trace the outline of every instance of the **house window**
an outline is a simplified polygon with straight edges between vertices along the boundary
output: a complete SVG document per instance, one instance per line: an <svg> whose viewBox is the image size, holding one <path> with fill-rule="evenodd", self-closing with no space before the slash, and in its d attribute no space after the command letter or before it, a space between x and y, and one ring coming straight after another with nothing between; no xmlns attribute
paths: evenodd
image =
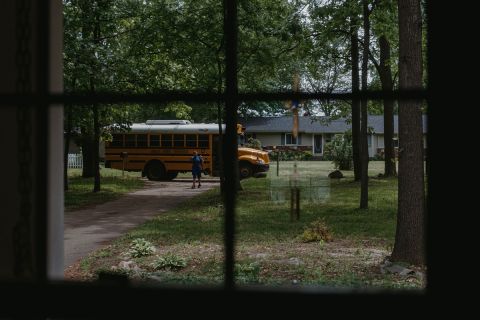
<svg viewBox="0 0 480 320"><path fill-rule="evenodd" d="M393 144L395 148L398 148L399 146L399 142L398 138L394 138L393 140Z"/></svg>
<svg viewBox="0 0 480 320"><path fill-rule="evenodd" d="M368 147L371 147L372 143L372 135L370 135L366 136L369 137L367 139L368 143Z"/></svg>
<svg viewBox="0 0 480 320"><path fill-rule="evenodd" d="M288 145L296 145L297 143L297 138L293 137L294 136L290 133L286 133L285 136L285 144Z"/></svg>

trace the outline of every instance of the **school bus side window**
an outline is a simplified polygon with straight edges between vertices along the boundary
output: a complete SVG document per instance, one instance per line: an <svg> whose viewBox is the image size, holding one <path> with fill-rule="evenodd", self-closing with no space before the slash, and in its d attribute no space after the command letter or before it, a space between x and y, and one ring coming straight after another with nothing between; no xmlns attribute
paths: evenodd
<svg viewBox="0 0 480 320"><path fill-rule="evenodd" d="M187 147L191 147L196 148L197 146L197 136L195 135L187 134L186 137L186 145Z"/></svg>
<svg viewBox="0 0 480 320"><path fill-rule="evenodd" d="M137 137L137 147L147 147L147 134L138 134Z"/></svg>
<svg viewBox="0 0 480 320"><path fill-rule="evenodd" d="M112 147L123 147L123 134L113 134L112 137L112 141L110 145Z"/></svg>
<svg viewBox="0 0 480 320"><path fill-rule="evenodd" d="M199 135L198 140L198 147L201 148L209 148L209 135Z"/></svg>
<svg viewBox="0 0 480 320"><path fill-rule="evenodd" d="M150 135L150 147L159 147L160 145L160 135Z"/></svg>
<svg viewBox="0 0 480 320"><path fill-rule="evenodd" d="M172 147L172 134L162 134L161 137L162 147Z"/></svg>
<svg viewBox="0 0 480 320"><path fill-rule="evenodd" d="M126 134L125 137L125 146L128 147L135 147L135 134Z"/></svg>
<svg viewBox="0 0 480 320"><path fill-rule="evenodd" d="M182 134L175 134L174 137L174 147L184 147L184 135Z"/></svg>

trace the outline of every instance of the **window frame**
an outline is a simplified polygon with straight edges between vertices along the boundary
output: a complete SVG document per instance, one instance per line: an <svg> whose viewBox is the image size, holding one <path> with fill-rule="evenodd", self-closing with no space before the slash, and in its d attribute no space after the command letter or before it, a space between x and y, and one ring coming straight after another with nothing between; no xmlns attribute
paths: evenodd
<svg viewBox="0 0 480 320"><path fill-rule="evenodd" d="M180 100L202 102L209 101L214 102L221 101L225 102L226 118L226 127L224 157L233 159L232 164L224 166L227 179L226 187L230 187L234 191L237 179L235 170L236 160L234 145L236 148L236 108L241 101L261 100L266 101L293 99L311 100L316 99L332 99L336 100L345 99L354 100L367 99L409 99L413 98L430 100L427 89L408 92L380 92L370 91L340 94L314 93L238 93L237 76L237 38L238 34L237 17L237 0L226 1L224 33L226 40L226 93L211 94L170 91L160 94L125 94L111 93L79 94L53 93L49 91L48 84L50 79L49 40L50 32L56 32L50 29L49 21L51 4L50 0L38 9L39 40L38 45L40 62L38 68L38 77L44 80L36 93L28 94L0 94L2 105L37 105L45 116L44 125L38 129L47 136L47 116L49 107L58 104L66 104L119 103L135 102L139 103L154 102L167 102ZM235 288L233 279L234 223L236 192L228 192L224 199L226 232L225 237L226 258L225 279L224 289L231 290ZM39 225L38 230L40 237L47 237L46 228L47 222L47 206L46 201L40 201ZM37 190L40 198L46 199L48 195L48 190L40 187L47 183L47 174L38 174ZM37 148L46 150L48 145L46 139ZM44 155L39 161L45 166L49 155ZM430 37L430 28L427 28L427 37ZM427 8L432 1L427 1ZM163 146L162 140L160 136L160 145ZM39 253L45 252L40 248ZM126 136L123 143L126 145ZM426 57L430 56L429 50Z"/></svg>
<svg viewBox="0 0 480 320"><path fill-rule="evenodd" d="M298 136L295 138L292 133L284 133L284 144L287 146L297 146L298 144ZM287 137L290 137L290 141L291 143L287 143L288 139ZM293 140L295 140L294 144L293 142L292 144Z"/></svg>

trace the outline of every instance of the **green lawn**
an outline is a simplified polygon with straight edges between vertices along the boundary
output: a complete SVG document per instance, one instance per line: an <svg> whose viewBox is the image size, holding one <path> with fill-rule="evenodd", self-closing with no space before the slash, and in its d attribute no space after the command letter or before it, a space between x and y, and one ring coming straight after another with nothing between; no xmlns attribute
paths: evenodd
<svg viewBox="0 0 480 320"><path fill-rule="evenodd" d="M325 177L334 168L330 162L311 161L298 163L297 169L303 185L301 189L302 198L300 220L290 221L290 203L288 199L289 189L281 187L288 184L295 162L280 162L279 178L276 174L276 166L274 162L266 178L242 180L243 191L238 194L236 217L236 244L237 282L259 285L289 285L293 284L359 287L421 288L425 285L420 279L405 278L380 273L379 265L391 251L395 233L396 211L396 179L381 179L375 178L383 169L383 162L371 162L369 173L371 177L369 184L369 210L359 210L359 183L353 182L353 172L344 172L346 178L334 182ZM140 272L128 274L134 279L155 279L163 283L184 284L206 284L221 285L223 274L223 214L218 189L212 189L190 200L178 207L137 228L112 244L83 260L80 271L86 279L94 279L99 271L109 271L121 261L131 259L141 268ZM300 237L307 226L318 219L324 220L334 239L330 242L302 242ZM157 248L154 254L137 258L128 258L127 252L132 240L143 237ZM152 263L167 254L172 254L178 259L186 262L186 267L174 271L155 268ZM281 201L273 194L286 191L286 198ZM314 195L320 195L320 201Z"/></svg>
<svg viewBox="0 0 480 320"><path fill-rule="evenodd" d="M69 186L69 190L65 192L65 200L64 205L66 210L69 211L83 208L87 206L103 203L117 198L126 193L143 187L144 181L140 179L140 172L124 172L123 177L121 170L112 169L101 167L100 173L101 175L101 191L94 193L91 191L93 190L94 178L82 178L81 175L82 174L81 169L68 169Z"/></svg>

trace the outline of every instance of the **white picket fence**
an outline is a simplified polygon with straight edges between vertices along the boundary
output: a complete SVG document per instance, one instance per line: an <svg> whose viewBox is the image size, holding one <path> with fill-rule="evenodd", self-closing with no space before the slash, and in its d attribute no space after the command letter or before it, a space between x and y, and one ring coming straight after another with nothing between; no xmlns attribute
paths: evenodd
<svg viewBox="0 0 480 320"><path fill-rule="evenodd" d="M83 161L82 154L68 154L68 168L83 168Z"/></svg>

